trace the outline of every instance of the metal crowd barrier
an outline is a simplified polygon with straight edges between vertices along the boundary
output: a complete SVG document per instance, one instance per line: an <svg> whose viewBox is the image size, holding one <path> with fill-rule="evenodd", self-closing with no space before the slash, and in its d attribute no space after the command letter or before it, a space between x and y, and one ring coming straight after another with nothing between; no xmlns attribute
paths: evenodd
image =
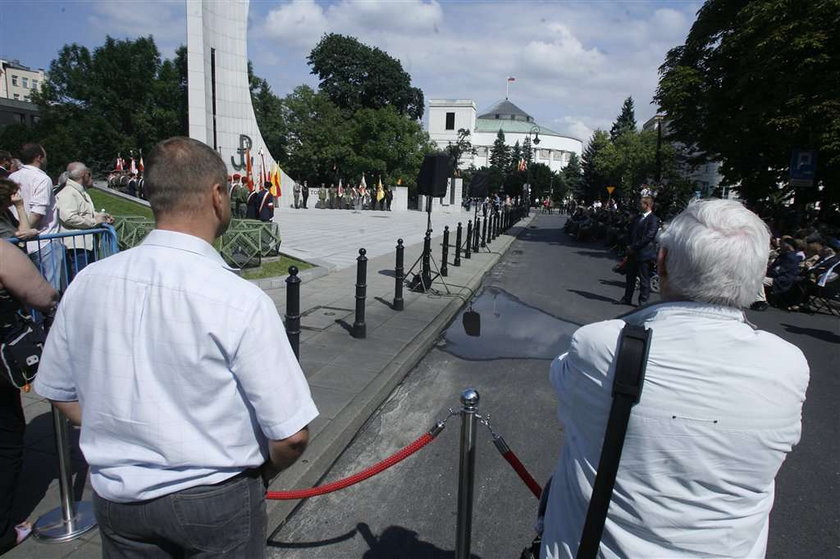
<svg viewBox="0 0 840 559"><path fill-rule="evenodd" d="M34 240L24 241L14 238L7 240L23 248L38 249L30 253L30 258L49 283L60 292L64 291L76 274L89 264L119 252L117 236L114 227L102 224L99 228L39 236ZM73 494L72 466L68 419L53 406L52 413L58 459L60 506L40 516L33 527L33 534L37 539L47 542L66 542L76 539L96 526L92 503L88 501L76 501Z"/></svg>

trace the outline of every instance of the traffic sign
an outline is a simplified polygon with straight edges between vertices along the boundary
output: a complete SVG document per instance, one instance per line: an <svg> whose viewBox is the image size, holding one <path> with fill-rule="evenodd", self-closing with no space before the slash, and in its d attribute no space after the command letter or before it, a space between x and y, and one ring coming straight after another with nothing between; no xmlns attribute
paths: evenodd
<svg viewBox="0 0 840 559"><path fill-rule="evenodd" d="M790 164L790 185L796 187L813 187L816 170L817 154L815 150L811 150L793 149Z"/></svg>
<svg viewBox="0 0 840 559"><path fill-rule="evenodd" d="M616 187L614 186L607 186L606 189L608 192L610 196L614 191Z"/></svg>

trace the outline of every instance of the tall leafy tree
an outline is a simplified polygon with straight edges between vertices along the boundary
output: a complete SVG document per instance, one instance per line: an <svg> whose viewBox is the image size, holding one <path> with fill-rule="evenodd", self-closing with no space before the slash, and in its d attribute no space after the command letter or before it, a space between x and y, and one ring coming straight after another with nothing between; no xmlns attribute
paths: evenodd
<svg viewBox="0 0 840 559"><path fill-rule="evenodd" d="M186 133L186 49L179 49L174 60L162 60L152 37L143 37L133 40L118 40L107 36L104 44L91 51L86 47L75 44L65 45L51 64L48 76L39 92L33 95L33 101L39 105L41 116L40 124L30 131L30 138L44 143L50 153L51 173L57 175L71 160L83 160L96 170L109 167L118 151L127 156L131 149L149 149L160 139Z"/></svg>
<svg viewBox="0 0 840 559"><path fill-rule="evenodd" d="M576 153L572 153L570 157L569 161L562 171L563 181L566 187L577 196L581 196L583 193L583 172L581 167L580 160Z"/></svg>
<svg viewBox="0 0 840 559"><path fill-rule="evenodd" d="M529 166L532 162L533 158L533 149L531 140L530 135L524 139L522 146L522 157Z"/></svg>
<svg viewBox="0 0 840 559"><path fill-rule="evenodd" d="M778 198L779 183L786 183L792 148L810 148L818 151L817 180L823 184L821 209L825 212L837 207L840 197L840 109L836 84L840 83L840 3L836 0L746 2L738 0L708 0L699 11L684 44L669 51L660 71L660 80L655 99L668 116L671 137L693 148L696 161L719 160L725 184L732 185L749 201ZM800 202L814 199L817 188L797 193Z"/></svg>
<svg viewBox="0 0 840 559"><path fill-rule="evenodd" d="M424 113L424 98L421 89L411 86L411 79L399 61L380 49L366 45L352 37L332 33L324 36L310 53L308 60L312 74L318 75L320 82L319 87L336 105L346 111L348 115L364 108L376 109L392 106L401 114L419 120Z"/></svg>
<svg viewBox="0 0 840 559"><path fill-rule="evenodd" d="M510 148L506 145L504 132L500 129L497 134L497 136L491 149L489 160L490 166L498 169L504 173L508 168L510 157Z"/></svg>
<svg viewBox="0 0 840 559"><path fill-rule="evenodd" d="M256 119L262 136L270 153L283 164L287 161L286 126L283 102L272 90L267 81L254 74L252 64L248 61L249 88Z"/></svg>
<svg viewBox="0 0 840 559"><path fill-rule="evenodd" d="M512 148L510 152L509 168L509 172L514 172L518 171L518 167L522 158L522 149L518 140Z"/></svg>
<svg viewBox="0 0 840 559"><path fill-rule="evenodd" d="M627 97L622 106L621 111L615 122L613 124L610 133L610 137L613 141L626 132L631 131L635 131L637 128L635 117L634 103L632 97Z"/></svg>
<svg viewBox="0 0 840 559"><path fill-rule="evenodd" d="M471 132L466 129L462 128L458 130L457 140L454 143L450 141L447 146L446 151L449 155L452 162L453 169L455 169L456 176L458 173L458 164L463 156L469 154L474 154L475 151L470 140Z"/></svg>
<svg viewBox="0 0 840 559"><path fill-rule="evenodd" d="M577 191L573 191L576 196L582 196L586 202L593 202L599 195L603 195L605 187L609 185L609 178L598 171L597 162L598 154L610 144L610 136L605 130L597 129L593 134L582 154L581 161L582 175L581 188Z"/></svg>

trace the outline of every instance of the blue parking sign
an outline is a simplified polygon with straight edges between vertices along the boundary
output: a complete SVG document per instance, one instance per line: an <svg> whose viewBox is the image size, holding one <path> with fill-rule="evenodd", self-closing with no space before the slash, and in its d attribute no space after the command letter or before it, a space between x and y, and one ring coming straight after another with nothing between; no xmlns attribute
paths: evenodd
<svg viewBox="0 0 840 559"><path fill-rule="evenodd" d="M796 187L813 187L816 170L817 154L815 150L806 150L794 149L792 153L790 167L790 185Z"/></svg>

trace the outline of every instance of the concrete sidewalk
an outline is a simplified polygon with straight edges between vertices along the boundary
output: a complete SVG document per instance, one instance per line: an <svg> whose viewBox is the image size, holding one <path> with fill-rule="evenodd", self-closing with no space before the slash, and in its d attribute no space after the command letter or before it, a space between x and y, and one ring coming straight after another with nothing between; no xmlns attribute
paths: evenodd
<svg viewBox="0 0 840 559"><path fill-rule="evenodd" d="M454 249L450 249L448 277L435 280L433 293L426 294L404 291L405 309L400 312L392 310L395 282L393 252L371 258L368 262L366 310L367 339L351 338L349 330L354 320L356 266L338 267L326 275L308 274L301 285L301 362L321 414L312 424L310 445L302 459L276 479L270 490L312 487L328 470L367 419L425 354L481 281L531 219L527 217L468 260L463 258L461 267L453 267ZM59 504L56 459L49 404L33 393L23 395L27 423L26 450L16 506L33 521ZM94 530L74 541L62 544L45 544L31 538L4 556L14 558L101 557L99 531ZM86 465L78 449L76 431L73 454L76 496L85 500L91 499ZM297 505L297 501L267 501L270 534ZM261 284L283 314L286 296L284 281L274 281ZM422 253L422 242L405 247L405 272ZM442 237L435 237L432 244L434 260L440 263ZM449 242L454 245L454 229Z"/></svg>

